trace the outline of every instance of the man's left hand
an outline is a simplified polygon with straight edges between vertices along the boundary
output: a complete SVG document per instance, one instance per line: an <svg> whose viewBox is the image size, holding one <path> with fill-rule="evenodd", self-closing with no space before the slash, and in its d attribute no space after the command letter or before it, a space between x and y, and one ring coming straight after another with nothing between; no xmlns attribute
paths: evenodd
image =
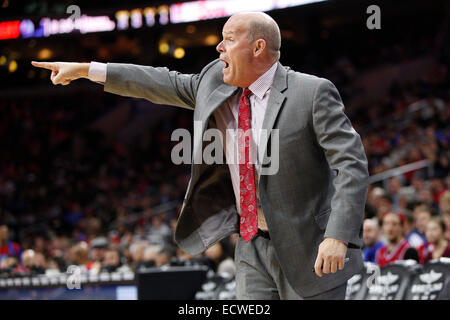
<svg viewBox="0 0 450 320"><path fill-rule="evenodd" d="M347 244L340 240L329 238L325 238L319 246L318 253L314 267L315 272L320 278L324 272L324 274L333 273L337 272L338 269L341 270L344 268L344 260L346 255L347 249Z"/></svg>

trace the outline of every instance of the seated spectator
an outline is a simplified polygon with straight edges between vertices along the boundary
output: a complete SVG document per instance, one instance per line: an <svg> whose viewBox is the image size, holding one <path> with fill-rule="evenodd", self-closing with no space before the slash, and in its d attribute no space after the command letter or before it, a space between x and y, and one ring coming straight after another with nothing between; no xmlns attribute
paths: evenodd
<svg viewBox="0 0 450 320"><path fill-rule="evenodd" d="M445 238L445 225L442 219L437 218L433 218L427 223L426 230L426 235L427 243L423 245L419 249L419 255L421 258L421 263L425 263L433 259L438 259L442 257L450 257L450 241Z"/></svg>
<svg viewBox="0 0 450 320"><path fill-rule="evenodd" d="M0 261L7 258L12 255L17 256L15 257L20 257L22 252L20 247L19 244L9 240L9 230L7 226L5 225L0 225Z"/></svg>
<svg viewBox="0 0 450 320"><path fill-rule="evenodd" d="M130 270L127 265L122 265L121 258L121 254L119 250L114 248L110 248L105 251L104 259L102 263L101 270L101 272L123 272L128 271Z"/></svg>
<svg viewBox="0 0 450 320"><path fill-rule="evenodd" d="M32 273L31 272L31 268L33 267L34 261L35 252L31 249L24 250L21 256L21 264L22 268L21 271L26 274Z"/></svg>
<svg viewBox="0 0 450 320"><path fill-rule="evenodd" d="M32 249L36 252L38 252L45 253L46 249L46 240L43 236L39 235L37 236L35 236L33 240L33 245Z"/></svg>
<svg viewBox="0 0 450 320"><path fill-rule="evenodd" d="M414 227L409 233L406 238L410 245L416 249L423 245L426 241L425 236L425 230L426 226L432 215L432 211L425 205L418 205L414 210L413 219L414 217L414 224L413 222Z"/></svg>
<svg viewBox="0 0 450 320"><path fill-rule="evenodd" d="M408 210L405 210L403 216L404 214L405 219L403 227L403 234L406 238L410 245L414 246L413 243L415 242L419 242L419 246L424 242L424 238L418 235L415 231L415 221L414 216L412 212Z"/></svg>
<svg viewBox="0 0 450 320"><path fill-rule="evenodd" d="M135 271L142 267L146 268L153 267L157 264L155 264L156 257L161 247L156 245L152 245L147 241L138 241L140 242L133 243L130 247L130 251L132 258L133 268Z"/></svg>
<svg viewBox="0 0 450 320"><path fill-rule="evenodd" d="M445 238L449 240L450 240L450 191L446 191L441 197L439 203L439 211L443 221L446 227L445 232Z"/></svg>
<svg viewBox="0 0 450 320"><path fill-rule="evenodd" d="M433 194L430 188L423 188L419 193L418 198L421 203L423 203L430 208L434 209L432 210L437 210L436 203L435 205Z"/></svg>
<svg viewBox="0 0 450 320"><path fill-rule="evenodd" d="M144 248L143 254L142 261L138 262L135 270L142 267L146 268L153 267L158 267L171 264L175 255L176 250L172 249L168 244L164 246L152 244L148 245Z"/></svg>
<svg viewBox="0 0 450 320"><path fill-rule="evenodd" d="M417 251L409 245L409 244L403 236L403 230L404 218L401 214L391 213L386 213L382 220L382 232L386 235L387 243L377 250L375 260L378 265L382 267L397 260L409 259L413 259L419 262L419 257Z"/></svg>
<svg viewBox="0 0 450 320"><path fill-rule="evenodd" d="M28 250L23 251L21 258L22 264L21 268L16 269L18 274L27 275L34 275L45 274L46 260L42 253L38 253L31 249L26 249Z"/></svg>
<svg viewBox="0 0 450 320"><path fill-rule="evenodd" d="M88 270L92 270L96 268L96 266L95 261L90 260L89 257L89 248L88 244L84 241L80 241L70 249L70 259L72 263L76 265L81 267L84 271Z"/></svg>
<svg viewBox="0 0 450 320"><path fill-rule="evenodd" d="M382 218L386 213L393 212L393 205L392 198L389 194L385 194L379 197L379 205L377 209L377 216L378 220L382 221Z"/></svg>
<svg viewBox="0 0 450 320"><path fill-rule="evenodd" d="M426 241L425 236L418 232L416 228L415 227L414 228L415 224L414 218L411 222L410 217L411 216L406 216L406 220L407 220L405 224L406 224L413 227L412 228L411 230L410 228L406 236L406 239L411 246L417 249L418 248L423 245Z"/></svg>
<svg viewBox="0 0 450 320"><path fill-rule="evenodd" d="M44 274L46 273L47 265L47 260L43 253L41 252L36 252L35 250L35 254L32 269L31 267L32 273L33 274Z"/></svg>
<svg viewBox="0 0 450 320"><path fill-rule="evenodd" d="M154 244L163 245L171 241L171 231L168 225L163 221L162 217L158 215L154 215L151 221L151 225L149 229L147 238L150 242Z"/></svg>
<svg viewBox="0 0 450 320"><path fill-rule="evenodd" d="M390 194L392 201L393 211L397 211L404 208L401 208L401 202L400 198L401 198L399 191L400 192L402 186L402 182L396 177L393 177L389 180L388 185L388 193Z"/></svg>
<svg viewBox="0 0 450 320"><path fill-rule="evenodd" d="M90 266L89 270L96 273L100 272L101 267L104 257L107 248L109 243L107 238L102 236L101 237L97 237L93 239L90 243L89 259L92 261L92 265Z"/></svg>
<svg viewBox="0 0 450 320"><path fill-rule="evenodd" d="M425 184L424 180L420 172L417 172L412 176L411 181L411 185L402 187L399 193L401 196L405 197L406 202L409 203L417 202L419 201L418 196L419 192L424 188Z"/></svg>
<svg viewBox="0 0 450 320"><path fill-rule="evenodd" d="M439 178L435 176L430 181L430 188L433 194L433 199L435 204L439 204L440 200L440 199L442 196L446 191L444 181Z"/></svg>
<svg viewBox="0 0 450 320"><path fill-rule="evenodd" d="M19 261L17 257L13 255L1 260L0 261L0 277L3 275L10 276L14 276L16 271L19 266Z"/></svg>
<svg viewBox="0 0 450 320"><path fill-rule="evenodd" d="M379 240L380 232L379 228L378 223L375 219L365 219L363 227L363 241L364 245L363 249L364 261L369 262L375 262L375 254L378 249L383 246L383 242Z"/></svg>
<svg viewBox="0 0 450 320"><path fill-rule="evenodd" d="M433 215L433 211L429 208L427 207L417 211L416 220L415 224L417 230L421 235L425 235L425 230L428 223L431 219Z"/></svg>
<svg viewBox="0 0 450 320"><path fill-rule="evenodd" d="M50 258L47 260L46 273L47 276L56 275L60 274L62 272L66 272L66 269L61 269L57 259L51 258Z"/></svg>
<svg viewBox="0 0 450 320"><path fill-rule="evenodd" d="M386 191L383 189L379 187L375 187L369 186L367 199L365 209L365 218L370 219L377 216L377 213L380 206L380 201L381 197L385 195Z"/></svg>

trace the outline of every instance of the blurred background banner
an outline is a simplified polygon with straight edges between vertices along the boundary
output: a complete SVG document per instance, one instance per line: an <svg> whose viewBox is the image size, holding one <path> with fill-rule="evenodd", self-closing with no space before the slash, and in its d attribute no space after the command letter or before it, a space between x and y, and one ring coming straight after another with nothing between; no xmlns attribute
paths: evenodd
<svg viewBox="0 0 450 320"><path fill-rule="evenodd" d="M365 271L349 280L347 299L448 299L449 294L450 218L450 1L365 0L157 1L70 1L37 0L25 1L0 0L0 299L199 299L234 299L234 250L237 234L228 237L198 256L191 257L176 247L172 237L190 176L190 165L173 165L169 154L177 142L171 141L171 133L178 127L193 131L192 112L167 106L163 107L142 99L128 98L105 93L101 85L82 79L65 86L53 86L49 71L32 67L30 61L116 62L167 67L183 73L198 73L206 64L219 57L215 47L222 39L221 30L229 15L243 11L265 11L278 22L282 34L281 63L295 70L329 79L336 85L345 105L345 112L362 139L369 163L370 181L365 210L364 245ZM68 273L69 266L77 266L76 273Z"/></svg>

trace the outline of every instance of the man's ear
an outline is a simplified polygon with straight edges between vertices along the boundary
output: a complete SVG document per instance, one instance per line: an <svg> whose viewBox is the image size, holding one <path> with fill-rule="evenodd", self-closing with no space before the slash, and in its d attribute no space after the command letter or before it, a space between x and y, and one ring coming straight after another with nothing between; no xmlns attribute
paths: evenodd
<svg viewBox="0 0 450 320"><path fill-rule="evenodd" d="M263 39L260 39L256 40L254 48L254 56L256 57L261 55L264 51L266 47L266 41Z"/></svg>

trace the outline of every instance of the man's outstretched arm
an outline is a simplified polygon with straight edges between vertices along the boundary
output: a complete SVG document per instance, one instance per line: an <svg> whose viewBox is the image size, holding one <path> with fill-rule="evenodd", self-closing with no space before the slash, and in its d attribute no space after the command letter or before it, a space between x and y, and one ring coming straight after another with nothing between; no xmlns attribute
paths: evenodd
<svg viewBox="0 0 450 320"><path fill-rule="evenodd" d="M44 68L52 71L51 80L56 86L57 84L66 85L75 79L85 78L105 85L104 90L108 92L124 96L143 98L158 104L164 104L177 106L192 109L195 107L195 99L200 75L182 74L174 71L170 71L166 68L157 68L146 66L130 64L114 63L105 64L96 62L86 63L60 62L37 62L33 61L32 65L38 67Z"/></svg>

